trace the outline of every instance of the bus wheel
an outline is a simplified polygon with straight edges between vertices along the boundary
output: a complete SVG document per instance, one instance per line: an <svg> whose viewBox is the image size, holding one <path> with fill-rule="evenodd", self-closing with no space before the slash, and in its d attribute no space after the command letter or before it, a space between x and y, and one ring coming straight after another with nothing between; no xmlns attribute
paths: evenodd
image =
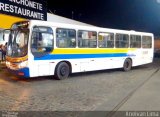
<svg viewBox="0 0 160 117"><path fill-rule="evenodd" d="M61 80L65 79L69 76L70 70L68 69L70 69L68 64L66 62L62 62L58 64L55 70L55 77L57 80Z"/></svg>
<svg viewBox="0 0 160 117"><path fill-rule="evenodd" d="M126 59L124 62L123 66L123 70L126 71L127 71L131 70L132 66L132 60L130 59Z"/></svg>

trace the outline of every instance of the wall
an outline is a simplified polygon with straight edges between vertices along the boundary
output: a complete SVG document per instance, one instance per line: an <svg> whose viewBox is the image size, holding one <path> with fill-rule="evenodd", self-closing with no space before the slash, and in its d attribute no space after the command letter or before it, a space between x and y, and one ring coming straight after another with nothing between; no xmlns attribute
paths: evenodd
<svg viewBox="0 0 160 117"><path fill-rule="evenodd" d="M154 57L158 57L159 59L160 55L160 39L156 39L154 42Z"/></svg>
<svg viewBox="0 0 160 117"><path fill-rule="evenodd" d="M154 42L154 48L156 49L160 49L160 39L156 39Z"/></svg>

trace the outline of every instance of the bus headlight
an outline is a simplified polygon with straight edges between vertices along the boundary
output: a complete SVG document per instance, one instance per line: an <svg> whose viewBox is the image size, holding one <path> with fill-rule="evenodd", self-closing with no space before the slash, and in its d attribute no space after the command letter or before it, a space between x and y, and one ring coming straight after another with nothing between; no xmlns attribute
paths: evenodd
<svg viewBox="0 0 160 117"><path fill-rule="evenodd" d="M20 63L19 63L18 67L19 65L19 68L22 68L27 67L28 63L28 61L24 61Z"/></svg>
<svg viewBox="0 0 160 117"><path fill-rule="evenodd" d="M10 62L6 61L6 66L10 66Z"/></svg>

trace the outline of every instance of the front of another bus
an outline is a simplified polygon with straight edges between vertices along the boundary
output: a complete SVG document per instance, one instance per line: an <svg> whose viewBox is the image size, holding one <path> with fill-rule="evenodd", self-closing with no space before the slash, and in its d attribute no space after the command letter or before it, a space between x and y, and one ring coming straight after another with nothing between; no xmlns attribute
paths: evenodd
<svg viewBox="0 0 160 117"><path fill-rule="evenodd" d="M7 46L6 63L7 68L12 72L14 72L14 74L25 77L29 77L30 75L29 76L28 59L28 48L29 32L29 21L21 21L23 22L18 22L12 25L11 29L6 31L9 31L9 34Z"/></svg>

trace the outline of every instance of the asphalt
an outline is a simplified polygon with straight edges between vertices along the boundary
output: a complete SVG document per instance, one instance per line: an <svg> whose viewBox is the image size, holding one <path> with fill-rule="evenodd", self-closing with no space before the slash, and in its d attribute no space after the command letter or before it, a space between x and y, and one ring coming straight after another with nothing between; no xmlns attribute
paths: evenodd
<svg viewBox="0 0 160 117"><path fill-rule="evenodd" d="M136 90L132 93L131 94L130 98L125 101L118 110L121 111L127 111L125 110L130 111L160 111L160 69L158 69L157 69L154 74L147 79L145 83L141 85L142 86L137 89L139 90ZM160 66L158 67L160 68Z"/></svg>
<svg viewBox="0 0 160 117"><path fill-rule="evenodd" d="M17 80L11 79L12 75L8 75L5 71L5 67L4 63L0 65L1 75L0 100L0 109L19 110L36 110L40 111L45 110L49 111L60 110L71 111L76 110L85 112L86 111L90 111L90 113L80 113L80 115L84 114L84 117L98 117L113 117L111 116L117 117L126 116L126 113L122 113L110 112L111 111L133 111L150 111L160 111L160 59L156 59L153 63L146 66L142 66L125 73L120 71L111 71L99 72L91 74L81 74L74 75L69 79L61 81L53 81L50 79L21 80ZM160 112L154 114L159 117L160 117ZM96 113L92 112L96 111Z"/></svg>

